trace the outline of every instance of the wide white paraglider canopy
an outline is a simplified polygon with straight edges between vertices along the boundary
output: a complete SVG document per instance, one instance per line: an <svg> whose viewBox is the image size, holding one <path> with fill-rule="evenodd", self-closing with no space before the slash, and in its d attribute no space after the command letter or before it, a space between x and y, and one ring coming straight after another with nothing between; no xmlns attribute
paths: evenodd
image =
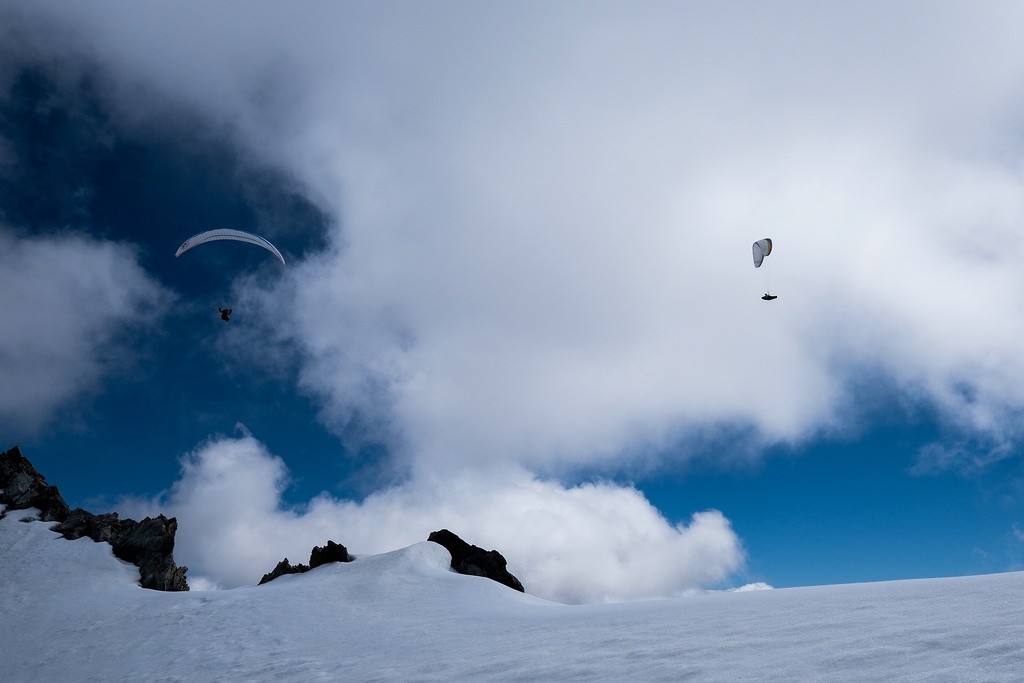
<svg viewBox="0 0 1024 683"><path fill-rule="evenodd" d="M175 255L179 257L185 252L194 247L207 242L219 240L231 240L244 242L262 247L275 255L282 265L285 265L285 260L277 248L267 240L257 235L232 229L217 229L200 233L189 238L179 247Z"/></svg>

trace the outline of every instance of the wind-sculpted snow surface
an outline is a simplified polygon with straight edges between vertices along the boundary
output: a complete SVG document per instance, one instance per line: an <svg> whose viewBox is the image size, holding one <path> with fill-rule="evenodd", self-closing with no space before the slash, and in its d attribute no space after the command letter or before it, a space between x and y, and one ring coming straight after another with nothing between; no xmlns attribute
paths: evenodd
<svg viewBox="0 0 1024 683"><path fill-rule="evenodd" d="M694 681L1018 681L1024 668L1024 573L885 583L697 595L685 598L608 605L566 606L525 595L486 579L452 573L446 549L426 541L396 552L322 566L302 575L285 576L269 584L225 591L164 593L138 588L135 568L113 557L108 546L85 539L64 542L41 521L23 522L20 512L0 520L0 643L4 681L307 681L593 680Z"/></svg>

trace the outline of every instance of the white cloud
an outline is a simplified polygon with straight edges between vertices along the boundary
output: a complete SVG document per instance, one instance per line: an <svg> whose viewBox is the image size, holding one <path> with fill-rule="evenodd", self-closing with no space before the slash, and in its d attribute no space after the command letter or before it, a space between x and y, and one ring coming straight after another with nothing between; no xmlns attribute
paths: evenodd
<svg viewBox="0 0 1024 683"><path fill-rule="evenodd" d="M284 462L250 436L211 439L182 460L182 477L161 500L124 500L118 509L136 518L161 512L179 518L175 560L190 567L193 577L227 586L255 583L285 556L294 563L307 562L311 548L330 540L345 544L353 554L377 554L425 540L431 531L448 528L472 544L501 552L509 562L509 568L534 595L569 602L603 602L665 596L717 585L740 567L744 553L728 521L717 510L695 514L689 524L673 526L636 490L605 483L567 487L537 478L520 469L503 467L487 475L474 471L419 478L372 495L360 502L341 500L323 494L299 509L283 508L281 496L288 477Z"/></svg>
<svg viewBox="0 0 1024 683"><path fill-rule="evenodd" d="M19 238L0 227L0 308L3 312L3 323L0 327L0 385L9 388L0 394L0 425L34 427L53 417L54 410L83 393L96 389L101 378L131 366L134 359L122 334L157 317L167 296L144 272L130 247L73 235L51 238Z"/></svg>
<svg viewBox="0 0 1024 683"><path fill-rule="evenodd" d="M402 128L381 124L363 138L367 120L348 121L357 133L313 131L308 144L336 152L310 183L337 182L346 237L337 257L299 272L295 299L279 315L309 354L305 383L341 416L366 399L367 376L375 378L416 458L471 463L484 453L530 466L614 460L636 447L659 447L695 424L752 423L767 440L798 440L857 419L857 377L867 367L914 401L935 405L964 430L1008 430L1022 401L1024 365L1016 349L1024 318L1014 296L1024 285L1018 264L1024 201L1019 165L979 148L977 127L997 128L1012 109L987 109L976 101L954 106L944 88L888 100L924 66L908 56L892 92L872 92L877 85L829 83L790 99L769 87L779 74L741 60L713 76L729 86L726 100L703 76L669 73L625 99L616 99L625 82L591 64L555 60L531 72L495 64L502 88L478 97L471 67L440 77L445 97L417 99L402 88L387 92L389 112L418 111ZM766 284L750 265L749 242L770 234L777 243L769 267L778 301L767 305L757 298ZM873 98L874 108L847 110L855 94ZM744 64L766 79L761 88L738 74ZM983 104L1003 105L1004 94L977 93ZM428 76L409 64L410 80ZM449 84L463 75L466 89Z"/></svg>
<svg viewBox="0 0 1024 683"><path fill-rule="evenodd" d="M773 590L772 586L764 582L757 582L746 584L737 588L731 589L731 592L748 592L768 590Z"/></svg>
<svg viewBox="0 0 1024 683"><path fill-rule="evenodd" d="M190 103L232 128L254 151L291 169L339 219L336 253L291 270L293 298L278 298L282 331L304 351L303 385L322 400L326 422L343 425L353 411L372 413L424 470L489 459L540 470L622 460L628 453L668 445L691 429L723 424L752 425L766 441L799 439L856 421L865 367L914 404L939 408L950 425L1002 441L1013 436L1024 399L1020 251L1024 204L1019 137L1024 49L1014 29L1024 18L1016 5L873 3L841 6L749 3L721 5L550 3L357 6L313 3L298 10L267 3L243 16L211 3L118 5L31 3L59 21L74 23L111 71ZM765 283L749 262L749 243L766 235L776 239L771 286L780 299L767 305L758 298Z"/></svg>

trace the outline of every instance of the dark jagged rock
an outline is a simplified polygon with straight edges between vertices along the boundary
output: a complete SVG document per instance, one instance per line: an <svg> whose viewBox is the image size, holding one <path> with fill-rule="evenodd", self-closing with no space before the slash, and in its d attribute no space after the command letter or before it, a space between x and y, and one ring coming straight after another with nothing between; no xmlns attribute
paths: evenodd
<svg viewBox="0 0 1024 683"><path fill-rule="evenodd" d="M271 572L264 575L257 585L262 585L282 576L286 575L303 573L309 571L310 567L301 563L297 565L291 565L288 558L284 558Z"/></svg>
<svg viewBox="0 0 1024 683"><path fill-rule="evenodd" d="M81 508L74 508L62 523L53 527L54 530L62 534L66 539L73 540L84 537L90 538L97 542L106 542L113 545L114 533L114 526L119 520L118 513L107 513L96 515Z"/></svg>
<svg viewBox="0 0 1024 683"><path fill-rule="evenodd" d="M332 562L349 562L354 561L344 545L337 544L329 539L325 547L314 547L311 552L309 565L311 569Z"/></svg>
<svg viewBox="0 0 1024 683"><path fill-rule="evenodd" d="M56 486L48 485L45 479L21 453L17 445L0 455L0 502L12 509L20 509L35 508L40 510L40 520L63 522L71 511Z"/></svg>
<svg viewBox="0 0 1024 683"><path fill-rule="evenodd" d="M287 558L278 563L273 571L263 576L258 585L261 585L281 576L307 572L314 568L333 562L349 562L353 561L345 546L328 540L326 545L322 547L316 546L311 550L309 565L302 564L291 565Z"/></svg>
<svg viewBox="0 0 1024 683"><path fill-rule="evenodd" d="M98 542L106 542L110 544L116 557L134 564L140 568L140 585L151 589L169 591L184 591L189 589L185 575L188 567L177 567L173 559L174 538L177 526L176 519L159 515L154 518L148 517L139 522L129 518L120 519L117 513L93 514L80 508L75 508L63 523L54 526L53 530L72 540L86 536Z"/></svg>
<svg viewBox="0 0 1024 683"><path fill-rule="evenodd" d="M488 551L474 545L469 544L447 529L431 532L427 540L441 545L447 549L452 557L451 565L453 570L462 574L486 577L521 592L525 592L524 588L518 579L507 571L505 558L495 550Z"/></svg>
<svg viewBox="0 0 1024 683"><path fill-rule="evenodd" d="M112 545L116 556L132 563L139 567L141 576L140 585L157 590L172 591L185 591L189 590L185 575L187 567L177 567L173 558L174 537L177 529L177 518L168 518L161 514L156 517L147 517L139 522L129 519L119 520Z"/></svg>
<svg viewBox="0 0 1024 683"><path fill-rule="evenodd" d="M12 509L38 508L41 520L59 522L51 528L70 540L87 537L97 542L106 542L111 545L115 556L136 565L140 571L140 585L146 588L167 591L189 591L186 577L187 567L178 567L173 560L174 538L177 526L176 519L160 515L155 518L147 517L140 522L130 519L119 519L118 513L93 514L80 508L71 511L57 488L46 484L45 480L16 447L0 454L0 502Z"/></svg>

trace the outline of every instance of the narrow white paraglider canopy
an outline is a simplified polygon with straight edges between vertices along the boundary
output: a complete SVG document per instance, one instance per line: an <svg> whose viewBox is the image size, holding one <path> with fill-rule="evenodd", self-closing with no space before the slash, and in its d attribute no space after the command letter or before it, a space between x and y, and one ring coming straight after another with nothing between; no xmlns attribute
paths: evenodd
<svg viewBox="0 0 1024 683"><path fill-rule="evenodd" d="M754 267L758 268L762 265L764 258L770 254L772 249L772 239L766 238L754 242L752 246Z"/></svg>

